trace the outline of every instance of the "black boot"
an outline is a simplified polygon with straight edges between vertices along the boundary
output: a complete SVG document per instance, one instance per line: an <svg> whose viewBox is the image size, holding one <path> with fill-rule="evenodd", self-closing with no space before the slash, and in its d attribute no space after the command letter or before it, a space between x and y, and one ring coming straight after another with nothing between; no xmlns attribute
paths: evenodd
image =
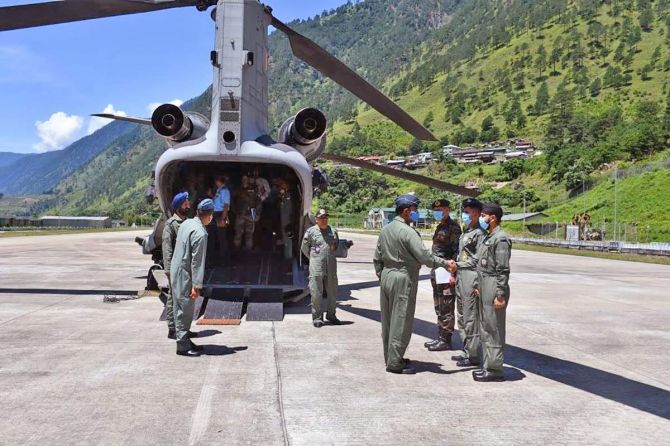
<svg viewBox="0 0 670 446"><path fill-rule="evenodd" d="M440 339L438 342L428 347L428 350L432 352L439 351L453 350L452 349L450 339Z"/></svg>
<svg viewBox="0 0 670 446"><path fill-rule="evenodd" d="M437 344L439 341L439 339L435 339L428 341L424 343L424 347L428 348L429 347L432 345Z"/></svg>

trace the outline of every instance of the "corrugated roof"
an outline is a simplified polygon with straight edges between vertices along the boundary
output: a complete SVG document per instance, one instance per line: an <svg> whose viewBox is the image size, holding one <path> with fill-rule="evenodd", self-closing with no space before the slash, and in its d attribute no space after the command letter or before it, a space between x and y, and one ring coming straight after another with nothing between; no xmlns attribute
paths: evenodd
<svg viewBox="0 0 670 446"><path fill-rule="evenodd" d="M40 220L52 219L63 220L77 220L100 221L106 221L104 220L110 219L110 217L100 216L88 217L90 216L82 216L78 217L72 216L45 216L40 218Z"/></svg>
<svg viewBox="0 0 670 446"><path fill-rule="evenodd" d="M541 212L533 212L529 213L520 213L508 214L503 216L502 221L519 221L525 219L531 218L537 216L547 216L547 215Z"/></svg>

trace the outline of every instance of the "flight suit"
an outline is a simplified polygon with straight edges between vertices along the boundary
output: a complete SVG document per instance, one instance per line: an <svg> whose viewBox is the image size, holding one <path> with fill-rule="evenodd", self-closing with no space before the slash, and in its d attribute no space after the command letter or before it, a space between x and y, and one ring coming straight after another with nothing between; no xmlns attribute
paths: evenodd
<svg viewBox="0 0 670 446"><path fill-rule="evenodd" d="M437 284L435 280L435 272L431 271L431 282L433 289L433 295L435 312L437 316L438 334L439 340L446 342L451 342L451 337L454 330L455 320L455 311L456 299L455 286L447 284ZM432 253L438 257L447 260L455 260L458 254L459 240L462 231L459 225L449 217L446 222L440 222L437 227L433 236L433 240Z"/></svg>
<svg viewBox="0 0 670 446"><path fill-rule="evenodd" d="M198 218L185 220L181 225L178 233L171 265L170 275L171 277L177 347L178 351L188 351L192 344L189 339L188 334L193 318L194 308L194 301L190 296L193 287L202 289L204 279L207 241L208 237L205 227Z"/></svg>
<svg viewBox="0 0 670 446"><path fill-rule="evenodd" d="M327 318L335 318L337 291L338 293L337 260L334 253L339 243L339 237L337 231L329 225L324 232L316 225L309 228L305 233L302 241L301 250L302 254L309 259L309 287L311 296L312 314L313 320L322 319L323 315L321 307L324 289L327 295Z"/></svg>
<svg viewBox="0 0 670 446"><path fill-rule="evenodd" d="M398 216L383 228L379 237L373 261L377 276L380 280L380 302L383 346L386 365L388 370L399 370L405 368L404 355L411 338L415 309L420 267L424 265L433 268L444 266L443 260L432 254L424 245L419 233Z"/></svg>
<svg viewBox="0 0 670 446"><path fill-rule="evenodd" d="M237 192L235 199L233 200L233 204L235 211L234 238L233 244L237 250L241 247L243 237L245 240L245 248L250 251L253 247L253 237L255 228L255 224L258 219L258 198L256 188L252 187L248 187Z"/></svg>
<svg viewBox="0 0 670 446"><path fill-rule="evenodd" d="M477 285L478 274L477 269L477 249L487 234L478 225L474 228L468 229L460 236L459 251L457 262L456 296L462 307L463 327L463 340L465 356L475 363L480 362L479 305L478 299L472 294Z"/></svg>
<svg viewBox="0 0 670 446"><path fill-rule="evenodd" d="M162 243L163 263L164 269L168 276L168 282L170 282L170 267L179 228L183 221L176 213L167 220L162 233ZM175 330L175 325L173 307L173 302L171 285L167 293L166 308L166 317L168 328L171 332Z"/></svg>
<svg viewBox="0 0 670 446"><path fill-rule="evenodd" d="M480 292L479 306L480 334L483 356L483 369L495 375L502 376L503 370L505 336L506 308L509 303L510 289L508 284L510 271L509 259L510 261L512 242L502 228L498 227L491 233L486 235L481 243L477 252L478 272L478 285ZM497 295L503 296L506 301L506 306L502 309L495 309L493 302Z"/></svg>

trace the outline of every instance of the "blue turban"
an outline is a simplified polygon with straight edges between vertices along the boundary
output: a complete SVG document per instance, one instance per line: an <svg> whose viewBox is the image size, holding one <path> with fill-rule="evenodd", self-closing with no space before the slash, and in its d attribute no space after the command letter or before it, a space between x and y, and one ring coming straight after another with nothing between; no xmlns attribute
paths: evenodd
<svg viewBox="0 0 670 446"><path fill-rule="evenodd" d="M396 208L403 208L401 209L408 208L414 206L418 207L420 203L420 199L416 196L411 194L404 194L395 199L395 204Z"/></svg>
<svg viewBox="0 0 670 446"><path fill-rule="evenodd" d="M175 211L180 208L183 203L187 200L188 200L189 196L188 192L181 192L174 196L174 197L171 204L172 210Z"/></svg>

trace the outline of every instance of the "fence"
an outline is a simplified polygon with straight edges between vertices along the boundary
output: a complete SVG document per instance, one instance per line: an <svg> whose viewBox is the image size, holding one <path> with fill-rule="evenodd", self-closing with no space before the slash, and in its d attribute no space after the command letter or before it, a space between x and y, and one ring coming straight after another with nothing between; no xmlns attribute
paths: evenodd
<svg viewBox="0 0 670 446"><path fill-rule="evenodd" d="M596 241L575 241L544 239L520 237L513 237L512 240L516 243L541 246L556 247L603 252L613 252L644 255L653 255L670 257L670 243L636 243L618 242L612 241L608 242Z"/></svg>

